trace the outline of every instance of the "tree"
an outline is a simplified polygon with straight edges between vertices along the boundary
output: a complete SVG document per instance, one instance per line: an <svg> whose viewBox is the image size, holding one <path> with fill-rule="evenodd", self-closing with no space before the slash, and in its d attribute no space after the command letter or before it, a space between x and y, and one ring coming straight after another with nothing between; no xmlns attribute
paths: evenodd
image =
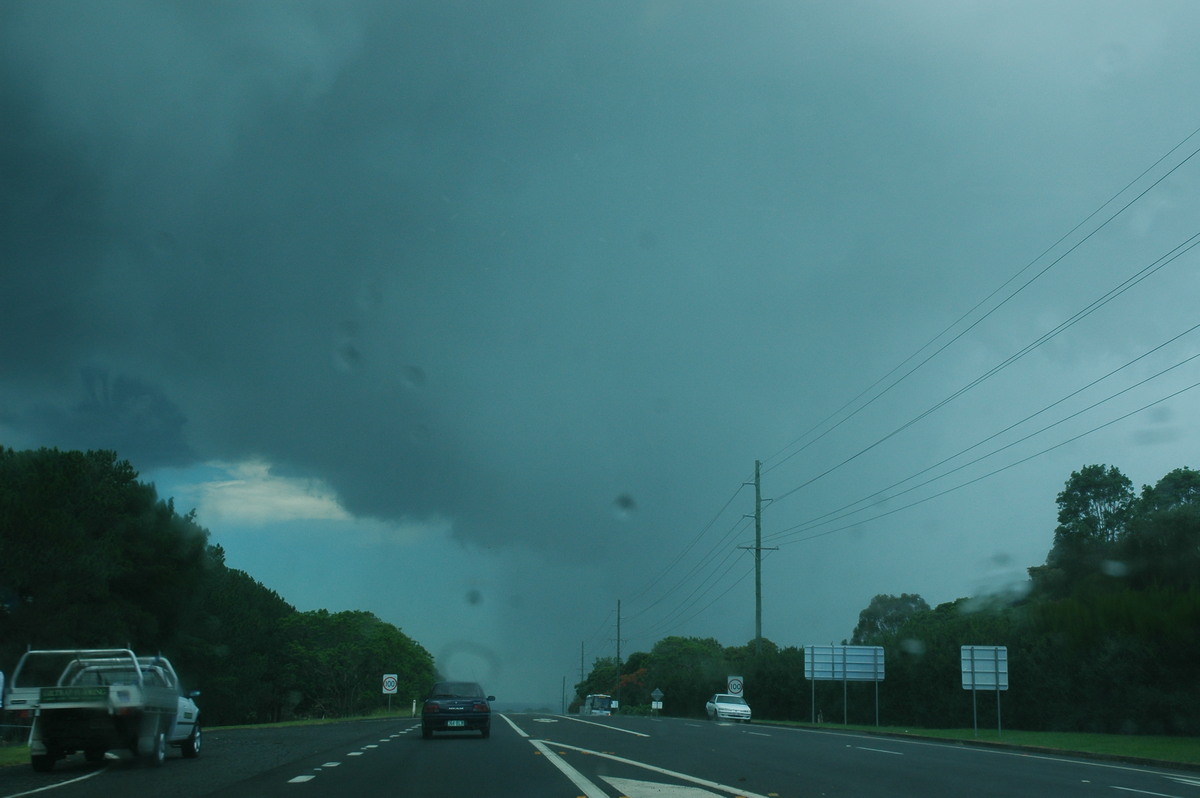
<svg viewBox="0 0 1200 798"><path fill-rule="evenodd" d="M613 695L617 689L619 681L616 657L600 657L595 659L591 670L583 681L575 685L576 697L568 710L572 712L577 712L582 699L588 695L595 694ZM630 656L631 660L639 654Z"/></svg>
<svg viewBox="0 0 1200 798"><path fill-rule="evenodd" d="M1185 467L1173 470L1159 480L1154 487L1143 486L1138 514L1143 515L1191 505L1200 505L1200 472Z"/></svg>
<svg viewBox="0 0 1200 798"><path fill-rule="evenodd" d="M1123 533L1135 500L1132 483L1116 467L1103 465L1089 465L1077 472L1073 472L1057 498L1059 524L1055 531L1055 543L1089 542L1094 543L1112 543L1117 541Z"/></svg>
<svg viewBox="0 0 1200 798"><path fill-rule="evenodd" d="M865 609L860 612L859 619L851 638L851 643L855 645L876 645L893 636L916 614L930 609L929 605L920 595L904 593L898 596L885 594L877 594Z"/></svg>
<svg viewBox="0 0 1200 798"><path fill-rule="evenodd" d="M664 710L670 714L685 716L698 716L704 713L705 702L710 695L723 690L728 669L722 646L715 639L671 636L660 640L651 650L647 681L664 692Z"/></svg>
<svg viewBox="0 0 1200 798"><path fill-rule="evenodd" d="M1046 595L1065 597L1080 580L1104 578L1115 556L1114 545L1124 537L1138 505L1130 480L1115 467L1103 465L1089 465L1072 474L1057 497L1058 520L1053 543L1044 566L1029 569L1035 590Z"/></svg>
<svg viewBox="0 0 1200 798"><path fill-rule="evenodd" d="M207 554L208 565L199 593L201 612L181 637L175 663L187 685L203 691L203 709L209 725L218 725L282 720L300 699L283 680L284 621L298 612L293 606L244 572L226 567L223 548L210 545Z"/></svg>
<svg viewBox="0 0 1200 798"><path fill-rule="evenodd" d="M153 486L139 482L134 468L111 451L63 452L53 449L20 452L0 447L0 596L4 596L4 612L0 614L0 655L11 662L27 644L43 647L88 647L127 644L146 651L171 648L197 609L196 592L204 574L207 533L189 516L179 516L170 501L160 501Z"/></svg>
<svg viewBox="0 0 1200 798"><path fill-rule="evenodd" d="M1185 468L1172 470L1152 488L1144 485L1136 516L1130 521L1128 531L1118 547L1117 556L1127 571L1131 585L1142 587L1157 585L1186 589L1200 583L1200 472Z"/></svg>
<svg viewBox="0 0 1200 798"><path fill-rule="evenodd" d="M329 613L326 609L292 615L283 624L286 650L286 670L290 686L302 696L296 713L322 717L340 717L367 713L379 705L381 677L386 671L399 674L399 691L412 697L426 694L434 679L433 657L396 627L363 610Z"/></svg>

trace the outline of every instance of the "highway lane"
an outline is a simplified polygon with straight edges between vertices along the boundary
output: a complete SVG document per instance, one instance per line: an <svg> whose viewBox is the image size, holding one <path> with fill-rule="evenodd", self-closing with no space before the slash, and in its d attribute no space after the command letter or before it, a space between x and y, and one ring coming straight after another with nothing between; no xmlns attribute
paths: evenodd
<svg viewBox="0 0 1200 798"><path fill-rule="evenodd" d="M689 784L722 795L754 793L769 796L910 796L928 798L959 796L1041 796L1150 795L1200 798L1200 773L1168 770L926 741L778 727L665 719L623 718L567 720L544 735L567 762L590 780L603 782L608 775L638 772L642 781ZM627 790L628 798L641 798ZM641 738L628 732L650 735Z"/></svg>
<svg viewBox="0 0 1200 798"><path fill-rule="evenodd" d="M489 740L470 733L421 739L418 720L388 720L288 728L209 731L201 758L183 761L175 752L160 769L142 768L123 758L98 771L82 762L62 764L50 780L25 768L0 771L0 797L57 779L86 778L37 795L41 798L93 798L115 795L229 796L239 798L334 796L550 796L598 798L695 798L739 795L748 798L788 798L792 796L923 796L1168 796L1200 798L1200 774L889 737L679 719L578 717L532 714L508 714L495 716Z"/></svg>

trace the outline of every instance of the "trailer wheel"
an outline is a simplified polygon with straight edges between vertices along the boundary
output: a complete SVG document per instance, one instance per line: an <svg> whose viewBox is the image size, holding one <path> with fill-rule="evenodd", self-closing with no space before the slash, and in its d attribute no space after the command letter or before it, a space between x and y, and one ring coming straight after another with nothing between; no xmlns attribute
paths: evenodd
<svg viewBox="0 0 1200 798"><path fill-rule="evenodd" d="M100 763L105 761L106 755L106 750L101 748L89 748L84 751L85 760L90 763Z"/></svg>

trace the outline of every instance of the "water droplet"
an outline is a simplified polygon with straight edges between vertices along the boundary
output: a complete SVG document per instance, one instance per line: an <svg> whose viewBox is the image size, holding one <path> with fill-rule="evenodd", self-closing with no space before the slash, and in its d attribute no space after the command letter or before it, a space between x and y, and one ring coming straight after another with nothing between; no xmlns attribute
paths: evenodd
<svg viewBox="0 0 1200 798"><path fill-rule="evenodd" d="M1109 560L1102 562L1100 567L1102 572L1107 575L1113 577L1124 577L1128 575L1128 567L1124 562Z"/></svg>
<svg viewBox="0 0 1200 798"><path fill-rule="evenodd" d="M350 372L355 370L361 366L363 358L361 351L351 342L347 341L338 346L335 355L335 364L339 370L346 372Z"/></svg>
<svg viewBox="0 0 1200 798"><path fill-rule="evenodd" d="M900 641L900 649L906 653L916 656L923 656L926 652L926 644L921 640L910 638Z"/></svg>
<svg viewBox="0 0 1200 798"><path fill-rule="evenodd" d="M635 500L628 494L621 494L613 501L613 510L614 514L619 520L626 521L630 520L636 512L637 508Z"/></svg>
<svg viewBox="0 0 1200 798"><path fill-rule="evenodd" d="M408 365L403 368L402 375L405 387L410 388L418 388L424 385L426 381L426 373L422 368L412 365Z"/></svg>
<svg viewBox="0 0 1200 798"><path fill-rule="evenodd" d="M483 598L481 592L476 589L472 589L467 592L466 597L467 603L473 606L476 606L482 603Z"/></svg>

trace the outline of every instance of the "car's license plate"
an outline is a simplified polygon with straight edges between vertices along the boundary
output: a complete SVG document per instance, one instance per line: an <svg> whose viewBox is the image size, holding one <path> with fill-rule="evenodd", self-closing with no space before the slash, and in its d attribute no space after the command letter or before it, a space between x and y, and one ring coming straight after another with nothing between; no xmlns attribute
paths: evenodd
<svg viewBox="0 0 1200 798"><path fill-rule="evenodd" d="M461 720L451 720L447 722L447 726L453 728L460 728L465 726L465 721Z"/></svg>

